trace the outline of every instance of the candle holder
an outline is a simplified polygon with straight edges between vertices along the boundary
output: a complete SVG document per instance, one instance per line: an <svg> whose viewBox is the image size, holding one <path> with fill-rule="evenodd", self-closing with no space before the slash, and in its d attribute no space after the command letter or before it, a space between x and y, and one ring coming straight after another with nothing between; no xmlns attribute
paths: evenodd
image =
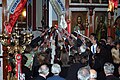
<svg viewBox="0 0 120 80"><path fill-rule="evenodd" d="M26 49L26 45L29 45L31 43L33 36L31 32L28 32L24 31L20 28L19 28L16 26L11 34L4 33L0 34L0 40L1 44L7 48L7 51L8 55L12 54L13 56L14 57L19 56L17 55L21 56L22 52L23 54L25 49ZM21 73L22 75L21 68L21 59L18 63L18 61L15 57L15 61L16 66L17 66L15 70L16 70L16 77L18 80L22 80L20 79L24 80L20 77L22 76ZM10 56L8 56L8 59L10 59Z"/></svg>
<svg viewBox="0 0 120 80"><path fill-rule="evenodd" d="M21 29L17 27L15 27L15 29L12 33L11 35L10 33L10 36L7 34L6 33L0 34L0 41L2 44L2 45L7 47L8 51L6 52L14 54L15 53L21 53L21 55L24 51L26 47L25 46L31 43L32 37L33 36L31 32L25 32L21 31Z"/></svg>

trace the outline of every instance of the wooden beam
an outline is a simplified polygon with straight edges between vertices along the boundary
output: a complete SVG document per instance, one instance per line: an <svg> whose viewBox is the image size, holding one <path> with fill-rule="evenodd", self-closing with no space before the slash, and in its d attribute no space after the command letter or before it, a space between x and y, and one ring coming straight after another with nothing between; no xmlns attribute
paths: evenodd
<svg viewBox="0 0 120 80"><path fill-rule="evenodd" d="M3 79L6 80L7 80L8 71L6 67L8 65L8 61L7 58L4 57L8 56L7 52L7 48L3 46ZM5 11L7 8L7 0L2 0L2 32L4 32L5 26L4 28L4 23L7 19L7 13Z"/></svg>
<svg viewBox="0 0 120 80"><path fill-rule="evenodd" d="M36 29L36 0L33 0L33 17L32 15L33 19L32 17L33 21L32 19L33 23L33 31L37 30Z"/></svg>
<svg viewBox="0 0 120 80"><path fill-rule="evenodd" d="M3 58L3 56L0 56L0 58Z"/></svg>
<svg viewBox="0 0 120 80"><path fill-rule="evenodd" d="M65 17L67 21L69 18L69 0L65 0L65 3L66 13Z"/></svg>
<svg viewBox="0 0 120 80"><path fill-rule="evenodd" d="M8 20L7 19L7 13L5 12L7 8L7 0L2 0L2 32L4 32L4 27L5 29L4 25L4 21Z"/></svg>

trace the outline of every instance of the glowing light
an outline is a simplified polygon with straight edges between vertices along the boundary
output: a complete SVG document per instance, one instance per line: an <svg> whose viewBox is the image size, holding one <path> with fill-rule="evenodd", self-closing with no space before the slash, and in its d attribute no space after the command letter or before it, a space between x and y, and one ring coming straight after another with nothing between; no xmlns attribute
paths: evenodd
<svg viewBox="0 0 120 80"><path fill-rule="evenodd" d="M26 10L24 9L22 13L22 16L26 17Z"/></svg>

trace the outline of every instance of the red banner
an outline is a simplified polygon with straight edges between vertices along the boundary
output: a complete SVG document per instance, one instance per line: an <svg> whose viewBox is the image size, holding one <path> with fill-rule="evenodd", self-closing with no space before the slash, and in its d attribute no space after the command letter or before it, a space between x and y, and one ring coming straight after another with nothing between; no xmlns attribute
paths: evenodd
<svg viewBox="0 0 120 80"><path fill-rule="evenodd" d="M118 0L113 0L114 6L116 8L118 8Z"/></svg>
<svg viewBox="0 0 120 80"><path fill-rule="evenodd" d="M17 54L15 55L16 63L16 77L19 78L22 73L21 68L21 62L22 58L21 54Z"/></svg>
<svg viewBox="0 0 120 80"><path fill-rule="evenodd" d="M16 21L21 13L27 1L27 0L20 0L20 2L16 6L15 5L19 0L16 0L16 3L13 5L12 8L11 8L12 10L11 11L15 11L12 14L11 13L9 18L9 22L3 26L5 26L6 30L8 33L11 33L13 31L11 30L16 22ZM14 6L15 6L15 7ZM15 9L15 10L14 9Z"/></svg>

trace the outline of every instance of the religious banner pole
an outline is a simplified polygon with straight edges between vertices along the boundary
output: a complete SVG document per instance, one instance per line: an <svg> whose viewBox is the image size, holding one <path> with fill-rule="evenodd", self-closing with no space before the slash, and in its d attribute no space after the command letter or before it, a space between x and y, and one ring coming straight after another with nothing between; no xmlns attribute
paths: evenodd
<svg viewBox="0 0 120 80"><path fill-rule="evenodd" d="M13 1L9 9L9 11L7 19L4 23L5 28L8 35L9 36L10 36L13 28L18 18L22 11L25 6L25 5L27 2L27 0L13 0ZM16 61L16 76L17 80L25 80L24 76L22 76L21 65L21 61L22 57L20 53L16 53L16 59L15 57Z"/></svg>

